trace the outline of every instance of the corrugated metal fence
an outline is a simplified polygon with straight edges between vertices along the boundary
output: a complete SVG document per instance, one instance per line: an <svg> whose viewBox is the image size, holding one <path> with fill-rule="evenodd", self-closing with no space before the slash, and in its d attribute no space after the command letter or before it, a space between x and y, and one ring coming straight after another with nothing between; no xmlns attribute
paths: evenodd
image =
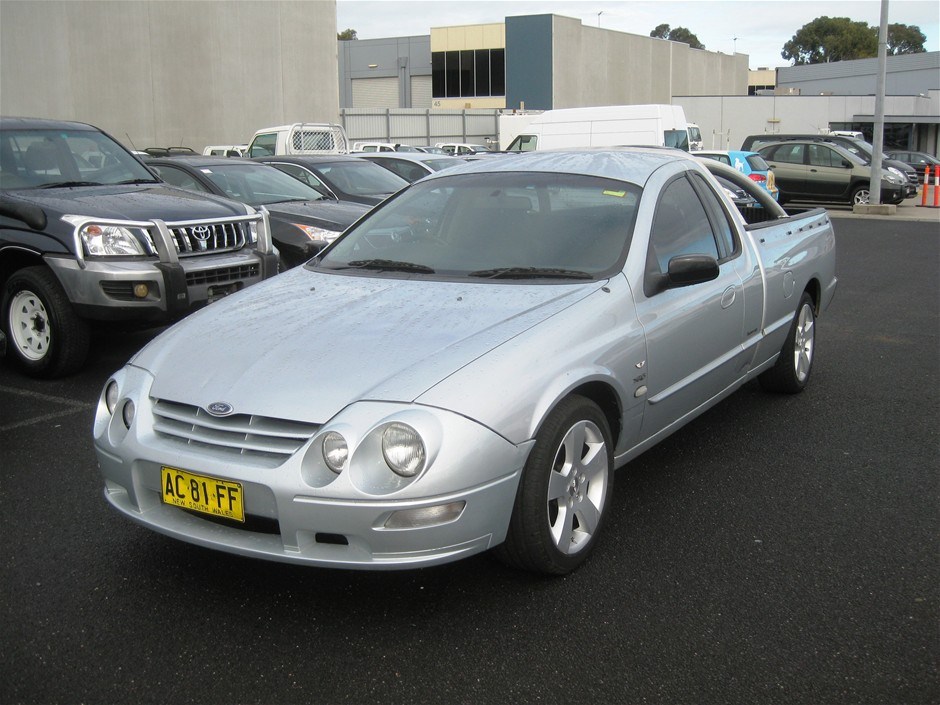
<svg viewBox="0 0 940 705"><path fill-rule="evenodd" d="M360 141L394 142L416 145L433 145L440 142L457 142L498 145L498 110L491 109L462 110L391 108L385 109L351 108L341 110L340 120L351 142Z"/></svg>

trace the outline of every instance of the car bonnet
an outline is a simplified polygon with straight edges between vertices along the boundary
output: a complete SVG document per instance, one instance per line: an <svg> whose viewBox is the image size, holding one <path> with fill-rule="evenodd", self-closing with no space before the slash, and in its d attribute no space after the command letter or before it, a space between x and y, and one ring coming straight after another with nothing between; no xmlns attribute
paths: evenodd
<svg viewBox="0 0 940 705"><path fill-rule="evenodd" d="M130 362L155 376L150 396L203 407L223 400L238 412L323 424L348 405L360 400L411 402L432 386L496 347L590 294L605 282L550 284L447 282L317 273L300 267L212 305L164 332Z"/></svg>

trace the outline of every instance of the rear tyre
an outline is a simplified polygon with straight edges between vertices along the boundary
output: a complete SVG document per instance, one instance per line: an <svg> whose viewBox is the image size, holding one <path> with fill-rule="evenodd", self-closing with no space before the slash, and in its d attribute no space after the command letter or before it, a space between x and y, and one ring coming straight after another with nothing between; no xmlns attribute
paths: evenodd
<svg viewBox="0 0 940 705"><path fill-rule="evenodd" d="M68 375L78 370L86 359L90 341L90 333L87 323L76 315L66 294L51 270L41 265L16 271L8 280L3 295L2 322L8 338L8 354L27 375L42 378L50 378Z"/></svg>
<svg viewBox="0 0 940 705"><path fill-rule="evenodd" d="M760 375L758 379L763 388L769 391L793 394L801 392L807 385L812 370L815 348L815 316L813 300L805 291L802 295L785 343L774 366Z"/></svg>
<svg viewBox="0 0 940 705"><path fill-rule="evenodd" d="M583 563L593 549L605 517L613 486L613 447L607 419L595 403L583 397L574 395L565 399L549 414L538 434L523 471L505 543L495 549L496 556L510 566L545 574L558 575L568 573Z"/></svg>

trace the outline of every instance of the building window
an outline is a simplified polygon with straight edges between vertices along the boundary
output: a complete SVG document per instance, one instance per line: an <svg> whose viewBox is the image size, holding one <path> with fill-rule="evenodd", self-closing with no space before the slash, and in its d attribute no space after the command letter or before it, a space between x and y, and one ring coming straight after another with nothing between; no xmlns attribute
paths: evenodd
<svg viewBox="0 0 940 705"><path fill-rule="evenodd" d="M505 96L505 49L483 49L458 51L432 52L432 93L434 98L480 97Z"/></svg>

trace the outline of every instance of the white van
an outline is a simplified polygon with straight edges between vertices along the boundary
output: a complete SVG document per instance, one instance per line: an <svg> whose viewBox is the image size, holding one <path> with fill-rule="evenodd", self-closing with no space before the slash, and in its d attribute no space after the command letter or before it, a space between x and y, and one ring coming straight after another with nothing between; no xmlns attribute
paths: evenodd
<svg viewBox="0 0 940 705"><path fill-rule="evenodd" d="M689 147L689 151L698 151L703 149L703 141L700 129L698 125L694 123L687 123L687 127Z"/></svg>
<svg viewBox="0 0 940 705"><path fill-rule="evenodd" d="M412 152L416 153L421 151L413 146L401 143L375 142L354 142L352 152L359 152L369 153L382 152Z"/></svg>
<svg viewBox="0 0 940 705"><path fill-rule="evenodd" d="M349 142L344 129L341 125L330 123L295 123L291 125L285 125L261 129L255 133L248 147L248 157L298 154L302 155L323 154L344 154L349 152Z"/></svg>
<svg viewBox="0 0 940 705"><path fill-rule="evenodd" d="M688 124L681 106L652 104L648 105L609 106L550 110L544 112L527 125L508 146L507 151L526 151L586 147L605 147L627 145L657 145L689 150Z"/></svg>

